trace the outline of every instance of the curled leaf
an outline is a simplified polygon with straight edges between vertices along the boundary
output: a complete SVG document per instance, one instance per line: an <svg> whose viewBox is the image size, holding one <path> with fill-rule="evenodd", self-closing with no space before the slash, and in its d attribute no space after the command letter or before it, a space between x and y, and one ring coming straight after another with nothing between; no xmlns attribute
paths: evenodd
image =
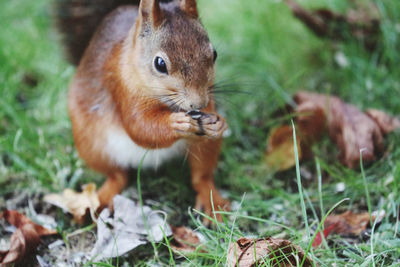
<svg viewBox="0 0 400 267"><path fill-rule="evenodd" d="M380 15L378 7L371 2L366 4L362 1L354 1L355 4L353 9L349 9L347 14L341 14L329 9L324 8L313 10L307 10L300 5L294 0L284 0L284 1L290 9L295 17L296 17L301 21L315 34L320 37L327 38L338 41L356 40L364 44L365 47L369 50L375 50L381 38L380 21Z"/></svg>
<svg viewBox="0 0 400 267"><path fill-rule="evenodd" d="M32 224L27 224L22 226L14 232L11 238L11 245L6 256L4 258L2 262L3 264L7 264L17 262L23 259L27 255L31 253L37 246L39 244L40 238L38 234L35 230Z"/></svg>
<svg viewBox="0 0 400 267"><path fill-rule="evenodd" d="M302 249L291 242L283 239L267 238L255 239L241 238L235 242L230 244L228 252L227 261L228 266L242 267L259 266L279 266L283 267L296 266L301 263L303 259L305 264L301 265L307 267L310 266L318 266L308 258L304 258L305 255Z"/></svg>
<svg viewBox="0 0 400 267"><path fill-rule="evenodd" d="M58 233L54 230L45 228L41 225L35 223L27 217L24 215L16 211L12 210L7 210L2 213L3 218L11 224L17 228L20 228L25 225L29 224L33 225L33 226L35 230L38 234L39 236L52 235Z"/></svg>
<svg viewBox="0 0 400 267"><path fill-rule="evenodd" d="M345 103L337 97L314 93L302 92L298 92L294 97L295 102L297 103L299 108L306 106L308 111L311 113L311 118L322 111L326 120L326 127L332 140L336 143L341 153L340 158L343 164L351 168L359 166L360 158L360 151L364 162L375 160L375 154L383 151L383 136L380 127L375 123L376 122L353 105ZM314 135L320 135L325 127L316 126L314 130L308 128L313 125L313 120L300 117L300 122L306 119L309 123L305 125L299 124L299 129L305 136L309 132L314 132ZM317 117L321 117L319 114Z"/></svg>
<svg viewBox="0 0 400 267"><path fill-rule="evenodd" d="M297 115L296 120L297 130L297 141L299 154L299 158L308 158L311 153L310 146L321 138L325 133L329 133L330 137L336 144L340 152L339 159L345 165L351 168L359 167L360 161L360 153L364 162L369 162L375 160L376 156L383 152L383 136L400 128L400 119L388 115L382 111L370 109L364 113L353 105L344 102L338 97L315 93L300 91L292 97L297 106L294 110ZM266 161L267 165L276 170L285 170L295 165L293 146L292 130L289 124L273 129L268 140L268 148L266 152Z"/></svg>
<svg viewBox="0 0 400 267"><path fill-rule="evenodd" d="M100 202L96 190L96 185L92 183L83 186L83 190L80 194L76 192L71 189L65 189L62 195L54 194L50 194L45 196L44 200L49 203L59 207L66 211L70 213L74 216L74 220L80 223L82 223L84 220L88 209L93 218L96 210L100 207Z"/></svg>
<svg viewBox="0 0 400 267"><path fill-rule="evenodd" d="M332 214L328 216L324 224L326 228L332 225L336 225L335 226L332 231L333 232L338 234L347 235L349 234L358 235L365 230L370 222L370 214L366 212L356 214L351 211L347 211L343 213L336 215L337 214ZM371 219L374 221L375 217L372 217Z"/></svg>
<svg viewBox="0 0 400 267"><path fill-rule="evenodd" d="M297 106L296 111L298 114L296 121L299 130L299 134L301 137L302 142L306 145L309 145L316 141L320 140L323 135L326 131L327 125L326 116L324 110L321 106L317 105L310 101L311 102L305 102L301 103Z"/></svg>
<svg viewBox="0 0 400 267"><path fill-rule="evenodd" d="M379 110L374 109L370 109L366 111L366 113L369 117L375 121L380 128L383 134L387 134L392 132L400 128L400 119L390 116L384 112Z"/></svg>
<svg viewBox="0 0 400 267"><path fill-rule="evenodd" d="M186 227L182 226L180 227L171 227L171 229L173 233L173 239L171 242L171 246L174 251L184 252L192 252L196 251L197 247L201 245L200 239L194 231Z"/></svg>
<svg viewBox="0 0 400 267"><path fill-rule="evenodd" d="M24 258L35 250L40 241L41 236L57 234L55 230L48 229L31 221L29 218L18 212L10 210L6 210L1 214L0 218L2 217L11 224L18 228L16 230L12 235L10 241L11 245L8 251L0 251L0 260L1 266L6 266L10 264L18 262L24 259Z"/></svg>
<svg viewBox="0 0 400 267"><path fill-rule="evenodd" d="M371 215L367 212L358 213L354 213L350 210L340 214L329 214L324 223L324 228L323 234L325 238L331 233L335 233L341 235L359 235L366 230L371 221L375 221L378 216L378 221L384 217L384 213L382 214L373 214ZM316 247L320 245L322 241L321 233L317 233L316 238L313 243L313 247Z"/></svg>

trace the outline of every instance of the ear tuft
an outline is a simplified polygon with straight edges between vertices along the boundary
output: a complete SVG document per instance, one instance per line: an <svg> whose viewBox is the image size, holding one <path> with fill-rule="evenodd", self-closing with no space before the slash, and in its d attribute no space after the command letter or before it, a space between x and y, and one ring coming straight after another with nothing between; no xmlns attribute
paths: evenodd
<svg viewBox="0 0 400 267"><path fill-rule="evenodd" d="M181 10L185 12L185 13L191 17L196 18L198 18L199 17L197 9L197 5L196 0L181 0L180 5Z"/></svg>
<svg viewBox="0 0 400 267"><path fill-rule="evenodd" d="M142 0L140 1L139 12L139 18L142 27L147 27L149 26L153 28L156 28L161 25L164 19L164 16L162 11L160 7L159 0Z"/></svg>

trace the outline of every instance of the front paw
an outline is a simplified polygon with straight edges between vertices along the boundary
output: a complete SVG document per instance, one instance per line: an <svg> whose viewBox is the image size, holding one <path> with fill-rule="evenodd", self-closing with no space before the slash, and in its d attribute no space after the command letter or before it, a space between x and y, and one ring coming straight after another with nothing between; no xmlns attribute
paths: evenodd
<svg viewBox="0 0 400 267"><path fill-rule="evenodd" d="M228 127L226 122L224 118L219 115L215 113L203 113L201 112L195 116L188 113L181 112L177 112L170 115L171 125L178 135L183 137L198 136L203 136L212 139L216 139L221 138L223 133Z"/></svg>
<svg viewBox="0 0 400 267"><path fill-rule="evenodd" d="M225 119L218 114L214 113L208 113L210 114L205 114L198 119L198 123L200 130L199 134L207 137L213 139L217 139L222 137L223 133L228 127L227 123L226 123Z"/></svg>
<svg viewBox="0 0 400 267"><path fill-rule="evenodd" d="M183 137L194 136L200 131L198 126L198 122L185 112L175 112L170 115L171 126L174 131L180 136Z"/></svg>

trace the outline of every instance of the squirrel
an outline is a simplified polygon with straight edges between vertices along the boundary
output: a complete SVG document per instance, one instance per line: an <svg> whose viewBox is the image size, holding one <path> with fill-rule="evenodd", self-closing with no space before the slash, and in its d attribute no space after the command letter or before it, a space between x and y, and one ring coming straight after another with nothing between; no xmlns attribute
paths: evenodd
<svg viewBox="0 0 400 267"><path fill-rule="evenodd" d="M164 161L186 152L190 166L192 185L197 194L195 208L202 210L211 217L213 209L229 209L229 202L221 196L214 183L213 173L217 165L223 133L228 127L224 118L216 112L212 91L214 86L216 51L199 19L196 0L177 0L173 1L143 0L139 1L115 0L66 0L61 2L59 10L63 11L63 16L59 16L58 26L64 34L70 56L70 61L78 64L76 73L70 85L68 105L75 145L80 156L89 167L105 175L107 179L98 191L98 195L102 208L110 204L113 196L121 192L127 184L128 170L139 166L144 154L143 167L156 167ZM221 216L217 214L217 219L221 221ZM74 16L79 18L74 21Z"/></svg>

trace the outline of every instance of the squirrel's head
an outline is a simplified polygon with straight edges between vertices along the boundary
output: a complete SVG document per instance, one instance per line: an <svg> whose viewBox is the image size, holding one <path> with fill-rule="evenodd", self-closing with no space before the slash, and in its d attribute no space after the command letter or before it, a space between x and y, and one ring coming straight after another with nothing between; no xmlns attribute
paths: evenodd
<svg viewBox="0 0 400 267"><path fill-rule="evenodd" d="M129 54L122 57L123 78L129 87L141 89L144 95L156 98L174 110L183 110L187 111L201 109L208 105L210 91L214 83L215 73L214 65L217 54L207 35L199 19L195 0L179 0L161 7L158 0L141 0L138 17L135 25L132 29L129 36L125 41L124 46L129 46L124 51Z"/></svg>

